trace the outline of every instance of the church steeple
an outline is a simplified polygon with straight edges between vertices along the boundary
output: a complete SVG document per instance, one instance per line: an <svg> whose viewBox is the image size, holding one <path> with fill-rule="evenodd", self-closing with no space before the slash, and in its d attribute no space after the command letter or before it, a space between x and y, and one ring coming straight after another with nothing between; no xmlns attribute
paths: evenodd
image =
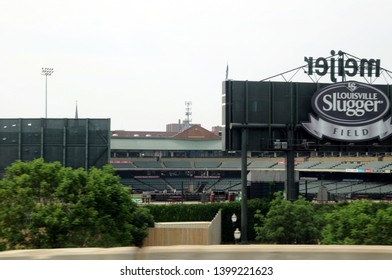
<svg viewBox="0 0 392 280"><path fill-rule="evenodd" d="M76 100L76 106L75 115L75 119L78 119L78 105Z"/></svg>

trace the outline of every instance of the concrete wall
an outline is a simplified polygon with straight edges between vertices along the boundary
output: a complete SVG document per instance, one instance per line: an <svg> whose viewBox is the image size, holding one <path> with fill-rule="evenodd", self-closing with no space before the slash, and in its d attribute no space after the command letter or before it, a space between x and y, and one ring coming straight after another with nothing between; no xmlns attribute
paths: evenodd
<svg viewBox="0 0 392 280"><path fill-rule="evenodd" d="M183 245L208 245L208 228L197 228L188 227L184 228L148 228L148 236L144 242L144 246L160 246Z"/></svg>
<svg viewBox="0 0 392 280"><path fill-rule="evenodd" d="M183 245L204 245L221 244L221 211L219 211L211 222L167 222L155 223L155 228L148 228L148 236L144 241L144 246L160 246Z"/></svg>
<svg viewBox="0 0 392 280"><path fill-rule="evenodd" d="M219 211L211 222L208 228L208 245L216 245L221 244L221 239L222 219L222 215L221 211Z"/></svg>

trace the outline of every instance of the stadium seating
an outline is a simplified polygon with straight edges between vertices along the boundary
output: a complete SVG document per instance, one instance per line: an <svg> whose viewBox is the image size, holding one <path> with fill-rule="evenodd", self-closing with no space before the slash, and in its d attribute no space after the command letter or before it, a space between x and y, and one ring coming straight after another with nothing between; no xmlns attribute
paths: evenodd
<svg viewBox="0 0 392 280"><path fill-rule="evenodd" d="M297 164L295 168L298 169L308 169L320 164L320 162L318 161L307 161L305 162L301 162Z"/></svg>
<svg viewBox="0 0 392 280"><path fill-rule="evenodd" d="M249 167L249 169L266 168L271 168L278 163L275 161L254 161L250 163L248 167Z"/></svg>
<svg viewBox="0 0 392 280"><path fill-rule="evenodd" d="M160 162L156 161L134 161L133 163L136 167L141 168L163 168L162 164Z"/></svg>
<svg viewBox="0 0 392 280"><path fill-rule="evenodd" d="M118 169L129 169L136 168L136 167L133 163L129 162L125 163L112 163L113 168Z"/></svg>
<svg viewBox="0 0 392 280"><path fill-rule="evenodd" d="M159 178L141 178L139 179L138 179L141 183L150 187L154 189L155 190L161 191L168 190L172 190L171 186L168 185L163 179Z"/></svg>
<svg viewBox="0 0 392 280"><path fill-rule="evenodd" d="M112 161L113 167L119 171L128 170L132 172L146 170L158 178L142 178L122 179L123 184L129 186L134 190L159 193L176 191L180 193L183 188L185 192L203 193L213 191L220 192L241 191L241 180L238 175L241 168L241 158L176 158L150 158L130 159L120 158ZM387 184L385 178L392 170L392 161L381 158L370 159L365 157L359 158L352 157L332 158L298 158L295 164L295 170L308 173L304 177L319 177L320 172L327 172L331 175L337 171L336 179L328 180L307 181L299 180L299 193L303 195L307 193L308 197L316 197L322 185L326 187L332 198L337 197L345 199L355 198L392 199L392 184ZM286 168L284 158L270 157L272 158L248 158L248 171L259 170L282 170ZM375 174L384 173L384 179L379 182L364 182L373 179ZM366 173L374 175L368 179ZM345 176L352 179L341 179ZM326 176L330 179L335 176ZM362 176L356 174L362 173Z"/></svg>
<svg viewBox="0 0 392 280"><path fill-rule="evenodd" d="M186 190L190 188L192 185L191 179L189 177L187 178L181 178L174 177L170 178L165 178L165 181L170 185L173 190L179 191L183 188Z"/></svg>
<svg viewBox="0 0 392 280"><path fill-rule="evenodd" d="M194 181L194 190L198 192L203 192L207 190L212 189L215 184L219 181L219 178L195 178Z"/></svg>
<svg viewBox="0 0 392 280"><path fill-rule="evenodd" d="M392 164L392 162L376 161L372 161L374 162L369 162L362 165L360 167L364 169L379 170L384 170L388 168L391 168Z"/></svg>
<svg viewBox="0 0 392 280"><path fill-rule="evenodd" d="M332 166L331 169L355 169L359 167L360 165L361 167L361 163L353 162L344 162L342 163L341 163L335 166Z"/></svg>
<svg viewBox="0 0 392 280"><path fill-rule="evenodd" d="M134 192L135 190L139 191L155 191L158 189L154 187L146 184L145 184L139 180L132 178L124 179L124 177L121 181L122 184L126 186L131 188Z"/></svg>
<svg viewBox="0 0 392 280"><path fill-rule="evenodd" d="M232 178L225 178L220 180L215 184L213 186L213 190L218 191L240 191L241 189L241 181L240 179Z"/></svg>
<svg viewBox="0 0 392 280"><path fill-rule="evenodd" d="M222 164L222 162L220 161L195 161L194 164L195 168L201 168L199 169L208 168L219 168Z"/></svg>
<svg viewBox="0 0 392 280"><path fill-rule="evenodd" d="M342 163L339 161L321 161L317 164L315 165L308 168L310 169L331 169L335 167L336 166L340 165Z"/></svg>
<svg viewBox="0 0 392 280"><path fill-rule="evenodd" d="M221 166L219 167L224 168L241 168L241 161L239 160L237 161L228 161L222 162Z"/></svg>
<svg viewBox="0 0 392 280"><path fill-rule="evenodd" d="M163 163L165 167L170 169L171 168L189 168L187 169L193 168L193 162L185 161L164 161Z"/></svg>

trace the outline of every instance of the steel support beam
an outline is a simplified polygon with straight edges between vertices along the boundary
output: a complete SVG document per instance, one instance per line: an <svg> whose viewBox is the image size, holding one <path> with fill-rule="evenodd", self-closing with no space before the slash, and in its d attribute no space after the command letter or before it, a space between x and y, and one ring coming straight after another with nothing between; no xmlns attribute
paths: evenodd
<svg viewBox="0 0 392 280"><path fill-rule="evenodd" d="M247 146L247 128L243 128L241 132L241 183L242 181L241 190L242 195L241 198L241 243L246 244L248 243L248 216L247 193L247 151L248 153Z"/></svg>

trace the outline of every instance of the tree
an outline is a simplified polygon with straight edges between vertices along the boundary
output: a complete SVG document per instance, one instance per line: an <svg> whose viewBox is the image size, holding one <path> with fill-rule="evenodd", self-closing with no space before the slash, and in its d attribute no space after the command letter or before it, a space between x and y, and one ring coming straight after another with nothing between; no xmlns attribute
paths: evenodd
<svg viewBox="0 0 392 280"><path fill-rule="evenodd" d="M376 215L369 227L369 233L371 237L371 244L378 245L392 245L392 206L390 205L385 209L379 209L376 213Z"/></svg>
<svg viewBox="0 0 392 280"><path fill-rule="evenodd" d="M314 207L302 197L293 202L284 199L281 193L276 193L275 198L271 203L270 209L266 215L256 214L256 218L260 223L255 225L256 239L262 242L282 244L313 244L318 242L319 234L319 220Z"/></svg>
<svg viewBox="0 0 392 280"><path fill-rule="evenodd" d="M392 207L381 203L371 203L373 202L362 200L364 201L355 201L351 203L336 207L332 212L325 214L325 226L322 231L322 244L345 244L349 245L353 244L360 245L392 245Z"/></svg>
<svg viewBox="0 0 392 280"><path fill-rule="evenodd" d="M140 246L147 233L147 227L153 225L153 219L147 210L139 208L131 199L127 191L120 183L119 177L115 176L114 171L110 166L106 166L102 169L92 168L87 172L82 169L74 169L67 167L62 167L60 163L45 163L41 158L30 162L16 162L6 169L4 178L0 182L0 242L2 249L36 248L83 247L102 246L106 247L135 245Z"/></svg>

